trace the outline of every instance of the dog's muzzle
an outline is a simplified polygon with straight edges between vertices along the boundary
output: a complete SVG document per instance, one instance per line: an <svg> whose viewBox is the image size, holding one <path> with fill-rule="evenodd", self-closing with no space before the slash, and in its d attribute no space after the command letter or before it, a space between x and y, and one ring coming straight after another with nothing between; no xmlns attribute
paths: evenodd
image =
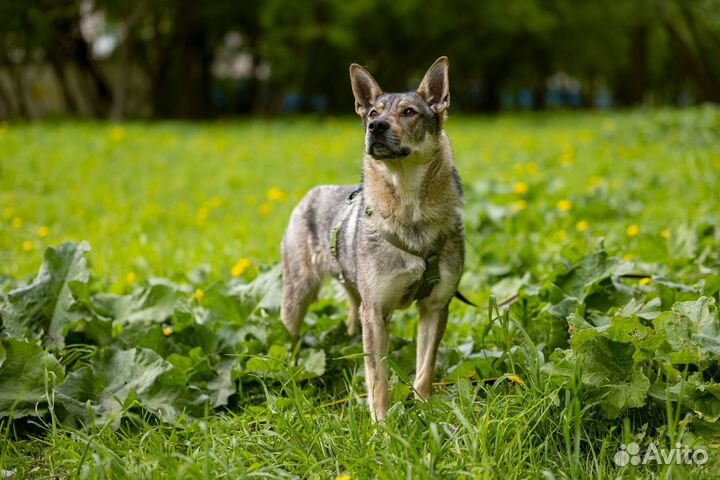
<svg viewBox="0 0 720 480"><path fill-rule="evenodd" d="M411 149L405 146L400 145L395 137L390 131L390 126L387 121L379 119L369 123L367 129L367 152L374 158L380 160L387 160L405 157L411 153Z"/></svg>

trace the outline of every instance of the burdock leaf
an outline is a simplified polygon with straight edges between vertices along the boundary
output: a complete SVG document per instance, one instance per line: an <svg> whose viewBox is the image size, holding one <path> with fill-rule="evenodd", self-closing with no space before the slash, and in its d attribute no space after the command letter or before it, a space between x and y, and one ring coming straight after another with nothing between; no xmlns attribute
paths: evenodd
<svg viewBox="0 0 720 480"><path fill-rule="evenodd" d="M6 304L0 307L0 315L3 319L3 326L8 336L18 339L43 337L43 344L60 349L64 346L65 327L83 318L84 313L72 309L76 302L71 290L72 284L88 284L89 272L86 254L91 248L85 241L81 243L65 243L55 248L51 247L45 251L43 262L37 275L31 284L12 291L8 294Z"/></svg>
<svg viewBox="0 0 720 480"><path fill-rule="evenodd" d="M140 406L158 416L162 421L173 422L183 410L198 414L202 414L202 405L208 399L196 388L189 386L187 376L152 350L142 349L121 350L114 348L106 348L100 350L91 363L69 374L65 382L56 388L56 397L68 413L64 420L69 423L75 422L104 424L111 420L116 428L126 409L136 399Z"/></svg>
<svg viewBox="0 0 720 480"><path fill-rule="evenodd" d="M46 376L49 382L48 388L52 389L54 384L62 382L65 377L64 368L53 355L44 351L37 343L9 338L0 339L0 418L11 416L15 418L30 416L41 415L47 411L47 403L45 382Z"/></svg>
<svg viewBox="0 0 720 480"><path fill-rule="evenodd" d="M554 282L563 292L567 296L583 300L597 289L601 282L610 278L628 273L632 268L632 264L624 261L615 257L609 257L604 250L600 250L585 257L575 264L565 273L558 276Z"/></svg>
<svg viewBox="0 0 720 480"><path fill-rule="evenodd" d="M186 294L170 283L159 282L144 287L127 295L112 295L108 294L95 296L95 301L99 308L116 322L122 324L145 323L161 323L166 321L174 315L183 314L189 314L190 310Z"/></svg>
<svg viewBox="0 0 720 480"><path fill-rule="evenodd" d="M298 379L307 379L321 376L325 373L326 363L326 356L324 351L319 349L308 349L301 352L298 363L302 368Z"/></svg>

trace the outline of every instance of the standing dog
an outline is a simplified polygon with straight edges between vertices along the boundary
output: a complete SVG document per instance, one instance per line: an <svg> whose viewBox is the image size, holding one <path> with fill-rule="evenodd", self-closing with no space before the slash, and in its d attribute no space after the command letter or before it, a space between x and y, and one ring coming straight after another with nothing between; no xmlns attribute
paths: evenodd
<svg viewBox="0 0 720 480"><path fill-rule="evenodd" d="M372 418L376 421L384 419L389 406L388 383L389 324L393 310L406 308L417 299L420 316L417 335L416 375L413 386L417 397L427 399L431 393L433 372L437 351L447 323L449 303L456 294L464 263L464 229L461 216L462 185L454 164L450 143L443 127L450 101L449 90L448 59L442 56L430 67L417 90L406 93L384 93L368 71L355 63L349 67L356 112L362 118L365 129L365 146L361 186L319 186L308 192L292 213L282 245L284 283L281 307L282 319L295 342L308 307L314 301L323 278L329 274L343 283L349 299L348 334L356 333L358 318L362 328L368 401Z"/></svg>

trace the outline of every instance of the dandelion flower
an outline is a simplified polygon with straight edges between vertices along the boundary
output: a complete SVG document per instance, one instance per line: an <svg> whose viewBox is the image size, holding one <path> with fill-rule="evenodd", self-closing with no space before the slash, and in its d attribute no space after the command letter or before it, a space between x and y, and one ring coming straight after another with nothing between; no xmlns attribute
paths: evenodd
<svg viewBox="0 0 720 480"><path fill-rule="evenodd" d="M34 246L32 242L27 240L25 241L23 241L21 247L24 252L28 252L33 250Z"/></svg>
<svg viewBox="0 0 720 480"><path fill-rule="evenodd" d="M136 282L137 280L137 275L133 272L128 272L126 275L125 279L128 284L131 284Z"/></svg>
<svg viewBox="0 0 720 480"><path fill-rule="evenodd" d="M518 212L527 208L528 204L529 203L525 200L518 200L511 205L511 211L514 212Z"/></svg>
<svg viewBox="0 0 720 480"><path fill-rule="evenodd" d="M599 187L602 181L602 178L598 176L591 176L589 180L587 185L587 189L591 191L594 190L598 187Z"/></svg>
<svg viewBox="0 0 720 480"><path fill-rule="evenodd" d="M251 265L251 261L246 258L242 258L231 268L231 273L233 277L238 277L242 275L247 269Z"/></svg>
<svg viewBox="0 0 720 480"><path fill-rule="evenodd" d="M639 285L644 286L650 285L652 283L652 279L649 277L644 277L639 280Z"/></svg>
<svg viewBox="0 0 720 480"><path fill-rule="evenodd" d="M589 227L589 222L585 220L578 221L575 227L578 232L585 232Z"/></svg>
<svg viewBox="0 0 720 480"><path fill-rule="evenodd" d="M626 254L623 256L623 260L626 262L630 262L633 258L631 255L627 254Z"/></svg>
<svg viewBox="0 0 720 480"><path fill-rule="evenodd" d="M340 475L342 476L337 476L335 480L351 480L351 476L349 475Z"/></svg>
<svg viewBox="0 0 720 480"><path fill-rule="evenodd" d="M562 212L566 212L570 210L572 206L572 202L570 200L564 199L558 202L556 206L558 210Z"/></svg>
<svg viewBox="0 0 720 480"><path fill-rule="evenodd" d="M49 233L49 228L46 226L40 226L37 230L37 236L42 239L43 238L47 237Z"/></svg>
<svg viewBox="0 0 720 480"><path fill-rule="evenodd" d="M197 214L197 218L198 222L204 222L207 218L210 212L208 208L206 207L202 207L198 210Z"/></svg>
<svg viewBox="0 0 720 480"><path fill-rule="evenodd" d="M664 229L660 232L660 236L665 239L669 239L671 236L671 231L668 229Z"/></svg>
<svg viewBox="0 0 720 480"><path fill-rule="evenodd" d="M271 201L282 202L287 198L287 194L281 189L276 187L271 187L267 192L267 198Z"/></svg>
<svg viewBox="0 0 720 480"><path fill-rule="evenodd" d="M163 327L162 331L163 335L167 337L171 335L173 332L173 331L172 327L168 326L164 327Z"/></svg>
<svg viewBox="0 0 720 480"><path fill-rule="evenodd" d="M512 188L513 188L513 192L517 194L523 194L527 192L528 191L528 187L526 183L521 181L515 183Z"/></svg>
<svg viewBox="0 0 720 480"><path fill-rule="evenodd" d="M269 215L272 211L273 207L271 203L265 202L264 202L259 206L258 210L260 214L260 215L265 216Z"/></svg>
<svg viewBox="0 0 720 480"><path fill-rule="evenodd" d="M126 134L124 128L120 126L116 126L112 128L110 135L112 140L117 142L121 141L125 138Z"/></svg>
<svg viewBox="0 0 720 480"><path fill-rule="evenodd" d="M210 199L206 204L212 208L218 208L222 206L223 202L222 198L221 197L216 195L211 198Z"/></svg>
<svg viewBox="0 0 720 480"><path fill-rule="evenodd" d="M629 226L628 226L626 230L626 232L629 237L633 237L637 236L640 232L640 228L637 224L633 224Z"/></svg>
<svg viewBox="0 0 720 480"><path fill-rule="evenodd" d="M204 293L203 290L197 288L193 295L194 299L200 302L202 301L204 297Z"/></svg>
<svg viewBox="0 0 720 480"><path fill-rule="evenodd" d="M507 376L507 379L511 382L515 384L521 385L525 385L525 383L520 376L513 374Z"/></svg>
<svg viewBox="0 0 720 480"><path fill-rule="evenodd" d="M21 228L23 224L23 220L19 217L14 217L11 222L11 224L12 228L16 229L20 229Z"/></svg>

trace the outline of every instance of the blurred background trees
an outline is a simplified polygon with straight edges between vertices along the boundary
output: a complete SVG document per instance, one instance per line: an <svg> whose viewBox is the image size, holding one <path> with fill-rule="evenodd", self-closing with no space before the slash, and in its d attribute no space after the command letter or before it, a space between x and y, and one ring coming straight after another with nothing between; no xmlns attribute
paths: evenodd
<svg viewBox="0 0 720 480"><path fill-rule="evenodd" d="M505 108L601 107L646 104L683 104L720 101L720 0L637 0L622 2L607 0L461 0L428 3L420 0L255 0L194 2L177 0L0 0L0 118L22 117L33 118L57 114L119 119L124 117L199 118L226 115L353 111L346 67L353 61L367 66L387 90L413 89L426 67L440 54L451 58L454 110L492 112Z"/></svg>

